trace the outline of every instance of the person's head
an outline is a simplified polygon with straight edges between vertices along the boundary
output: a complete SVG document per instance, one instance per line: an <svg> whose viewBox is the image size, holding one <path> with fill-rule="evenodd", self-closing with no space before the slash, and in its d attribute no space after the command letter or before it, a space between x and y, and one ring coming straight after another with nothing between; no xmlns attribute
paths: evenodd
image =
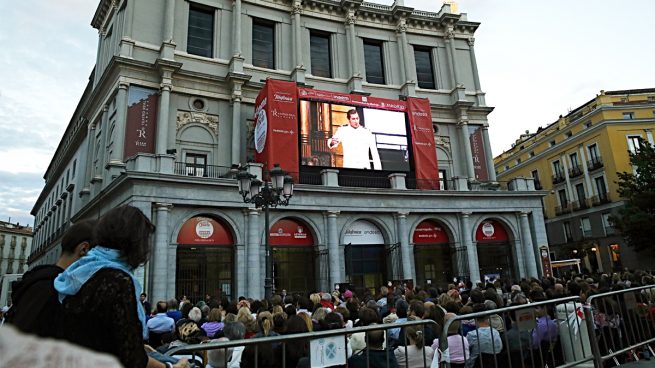
<svg viewBox="0 0 655 368"><path fill-rule="evenodd" d="M126 263L131 267L135 268L144 263L148 258L150 251L150 237L156 228L145 215L137 208L128 205L124 205L112 209L102 216L98 222L95 229L95 240L98 245L117 250L119 250Z"/></svg>
<svg viewBox="0 0 655 368"><path fill-rule="evenodd" d="M140 296L140 300L142 303L146 301L147 297L147 294L145 293L141 293Z"/></svg>
<svg viewBox="0 0 655 368"><path fill-rule="evenodd" d="M409 310L409 315L418 316L416 317L422 318L425 312L424 304L422 301L418 300L414 300L410 303Z"/></svg>
<svg viewBox="0 0 655 368"><path fill-rule="evenodd" d="M404 300L401 299L397 301L395 305L396 309L396 315L400 318L407 318L408 314L409 304Z"/></svg>
<svg viewBox="0 0 655 368"><path fill-rule="evenodd" d="M168 309L171 310L177 310L178 308L178 301L175 299L173 298L168 301Z"/></svg>
<svg viewBox="0 0 655 368"><path fill-rule="evenodd" d="M385 336L384 335L384 330L372 330L374 331L370 331L366 332L365 338L366 338L367 347L371 349L381 349L383 345Z"/></svg>
<svg viewBox="0 0 655 368"><path fill-rule="evenodd" d="M232 341L235 340L240 340L245 337L246 329L245 325L242 322L236 321L232 322L227 322L224 327L223 331L225 337Z"/></svg>
<svg viewBox="0 0 655 368"><path fill-rule="evenodd" d="M208 314L207 320L214 322L220 322L222 318L222 314L220 309L218 308L212 308Z"/></svg>
<svg viewBox="0 0 655 368"><path fill-rule="evenodd" d="M156 312L159 313L166 313L168 308L167 309L168 305L167 302L163 301L159 301L156 306ZM148 310L147 312L149 312Z"/></svg>
<svg viewBox="0 0 655 368"><path fill-rule="evenodd" d="M296 333L298 332L293 332L289 330L290 323L294 324L293 328L294 330L298 330L297 326L294 325L298 323L298 319L294 318L292 322L289 321L293 318L291 317L297 317L304 322L306 330L301 332L306 332L313 331L313 325L312 318L306 313L298 313L297 315L291 316L288 317L285 328L285 333L289 334L292 333Z"/></svg>
<svg viewBox="0 0 655 368"><path fill-rule="evenodd" d="M273 328L274 324L273 317L271 313L267 311L263 311L265 312L260 312L257 317L257 323L259 330L264 336L268 336Z"/></svg>
<svg viewBox="0 0 655 368"><path fill-rule="evenodd" d="M286 334L292 334L309 332L310 330L306 321L303 317L298 315L294 316L291 316L287 319L285 331ZM307 314L301 313L302 316ZM310 322L311 324L311 319Z"/></svg>
<svg viewBox="0 0 655 368"><path fill-rule="evenodd" d="M312 315L312 319L318 321L319 321L325 318L328 313L326 308L325 308L319 307L321 308L317 308Z"/></svg>
<svg viewBox="0 0 655 368"><path fill-rule="evenodd" d="M268 343L261 343L263 344L251 345L246 346L242 353L240 364L240 367L245 368L253 368L257 367L262 368L271 368L275 366L275 356L272 344Z"/></svg>
<svg viewBox="0 0 655 368"><path fill-rule="evenodd" d="M230 360L233 350L233 348L229 348L225 349L212 349L207 351L207 356L209 365L216 368L223 368L227 367L227 364ZM211 342L215 342L228 341L229 339L225 337L222 337Z"/></svg>
<svg viewBox="0 0 655 368"><path fill-rule="evenodd" d="M85 220L76 223L69 228L67 230L63 235L61 247L61 257L57 263L61 268L66 268L75 261L88 253L88 251L94 246L93 234L96 224L96 220Z"/></svg>
<svg viewBox="0 0 655 368"><path fill-rule="evenodd" d="M353 128L358 128L360 125L360 119L359 115L356 110L357 109L352 109L347 112L347 116L349 123L349 125Z"/></svg>
<svg viewBox="0 0 655 368"><path fill-rule="evenodd" d="M424 340L424 336L423 327L421 326L411 325L413 326L407 326L405 331L411 345L415 345L418 349L422 349L424 345L425 341Z"/></svg>
<svg viewBox="0 0 655 368"><path fill-rule="evenodd" d="M202 317L202 313L201 311L198 307L194 307L189 311L188 318L196 323L199 322Z"/></svg>

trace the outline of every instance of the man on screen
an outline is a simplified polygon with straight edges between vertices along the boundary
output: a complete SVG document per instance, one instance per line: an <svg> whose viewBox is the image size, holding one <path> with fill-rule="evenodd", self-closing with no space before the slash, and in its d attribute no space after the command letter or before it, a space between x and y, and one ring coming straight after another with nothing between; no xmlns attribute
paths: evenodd
<svg viewBox="0 0 655 368"><path fill-rule="evenodd" d="M359 115L355 109L351 109L347 113L349 124L340 126L332 137L328 139L328 147L333 150L341 143L343 150L343 163L342 167L346 168L365 169L371 169L371 161L369 157L369 151L373 161L373 169L378 170L382 169L381 164L380 157L378 152L374 135L367 129L360 125L360 119Z"/></svg>

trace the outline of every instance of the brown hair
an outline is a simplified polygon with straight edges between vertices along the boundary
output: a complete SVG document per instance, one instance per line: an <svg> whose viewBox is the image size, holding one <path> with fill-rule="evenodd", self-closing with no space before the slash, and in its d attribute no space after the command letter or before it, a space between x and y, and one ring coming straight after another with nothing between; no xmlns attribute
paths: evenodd
<svg viewBox="0 0 655 368"><path fill-rule="evenodd" d="M208 314L207 320L214 322L220 322L221 320L221 310L218 308L212 308Z"/></svg>
<svg viewBox="0 0 655 368"><path fill-rule="evenodd" d="M268 336L273 327L274 323L272 314L267 311L263 311L265 312L260 312L257 317L257 322L259 329L262 333L264 336Z"/></svg>
<svg viewBox="0 0 655 368"><path fill-rule="evenodd" d="M143 213L143 212L135 207L125 205L110 210L104 215L99 220L95 230L95 239L98 245L113 249L119 250L128 265L135 268L144 263L148 258L150 251L150 237L156 228Z"/></svg>

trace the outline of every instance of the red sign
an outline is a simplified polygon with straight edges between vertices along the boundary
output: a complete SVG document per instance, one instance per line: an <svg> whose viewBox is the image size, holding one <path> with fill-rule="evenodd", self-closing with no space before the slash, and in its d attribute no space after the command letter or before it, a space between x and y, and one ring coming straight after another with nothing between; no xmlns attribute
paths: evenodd
<svg viewBox="0 0 655 368"><path fill-rule="evenodd" d="M472 155L474 167L475 178L480 181L488 181L489 177L487 169L487 165L485 153L484 146L482 131L482 127L478 127L469 137L470 141Z"/></svg>
<svg viewBox="0 0 655 368"><path fill-rule="evenodd" d="M275 164L279 164L283 170L288 171L298 184L299 159L298 142L298 126L297 111L298 101L296 83L269 79L257 97L255 105L255 128L254 132L255 152L255 160L260 163L264 163L269 171Z"/></svg>
<svg viewBox="0 0 655 368"><path fill-rule="evenodd" d="M270 230L270 246L314 246L314 240L312 235L309 231L309 228L302 222L291 219L282 219L273 224Z"/></svg>
<svg viewBox="0 0 655 368"><path fill-rule="evenodd" d="M327 102L332 102L346 105L367 107L371 108L405 112L407 109L407 105L404 101L381 98L372 97L353 94L346 94L328 91L319 90L304 88L298 88L298 97L305 100L315 100Z"/></svg>
<svg viewBox="0 0 655 368"><path fill-rule="evenodd" d="M539 249L540 253L540 257L542 264L543 272L543 276L546 277L552 277L552 269L550 261L550 257L549 250L547 246L541 246Z"/></svg>
<svg viewBox="0 0 655 368"><path fill-rule="evenodd" d="M139 153L155 153L155 139L157 118L158 100L158 95L156 91L139 87L130 87L128 100L135 100L131 103L128 103L127 116L125 131L125 141L123 157L124 160Z"/></svg>
<svg viewBox="0 0 655 368"><path fill-rule="evenodd" d="M476 242L505 242L509 240L508 234L504 226L499 222L495 220L486 220L481 223L478 228L476 232Z"/></svg>
<svg viewBox="0 0 655 368"><path fill-rule="evenodd" d="M407 102L408 108L410 127L412 131L412 145L413 149L417 188L422 189L439 189L438 167L431 114L430 102L426 99L408 98Z"/></svg>
<svg viewBox="0 0 655 368"><path fill-rule="evenodd" d="M413 234L413 244L445 244L449 243L449 238L443 227L436 222L431 220L425 220L420 223L415 230Z"/></svg>
<svg viewBox="0 0 655 368"><path fill-rule="evenodd" d="M178 244L189 245L233 245L234 243L231 231L225 226L212 218L199 216L187 220L183 225L178 234L177 241Z"/></svg>

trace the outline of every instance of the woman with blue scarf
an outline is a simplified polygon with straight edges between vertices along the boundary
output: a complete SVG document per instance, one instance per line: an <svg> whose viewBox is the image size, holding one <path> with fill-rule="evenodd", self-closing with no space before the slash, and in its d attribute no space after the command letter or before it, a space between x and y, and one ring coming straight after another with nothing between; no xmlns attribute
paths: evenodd
<svg viewBox="0 0 655 368"><path fill-rule="evenodd" d="M108 353L117 357L124 367L172 367L171 363L161 363L147 356L144 346L144 340L148 333L144 311L139 299L141 288L133 273L136 268L147 260L150 252L150 237L155 227L139 209L129 206L122 206L109 211L98 221L95 231L95 247L86 255L74 263L55 279L54 284L63 307L64 338L74 343L101 352ZM185 367L188 363L183 359L174 367Z"/></svg>

